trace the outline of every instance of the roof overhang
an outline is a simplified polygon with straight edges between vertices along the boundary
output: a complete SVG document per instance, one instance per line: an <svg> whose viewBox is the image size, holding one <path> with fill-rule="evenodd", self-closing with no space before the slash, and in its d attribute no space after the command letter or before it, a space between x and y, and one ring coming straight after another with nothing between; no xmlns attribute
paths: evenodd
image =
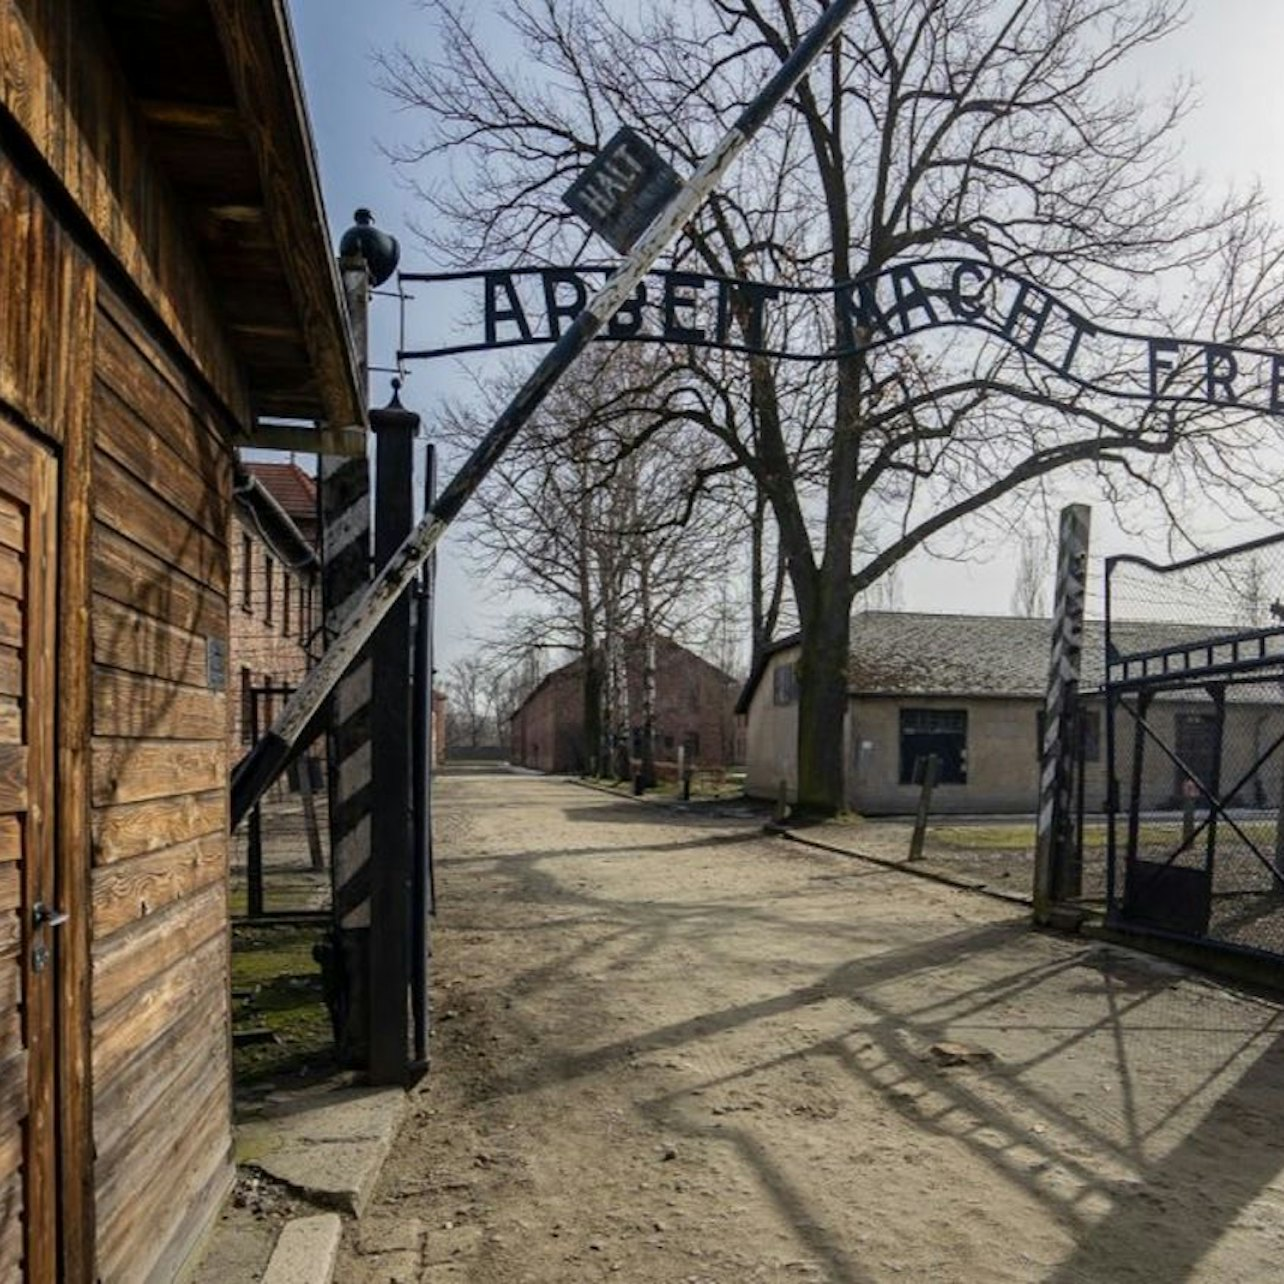
<svg viewBox="0 0 1284 1284"><path fill-rule="evenodd" d="M234 350L246 373L254 415L348 427L367 423L357 363L324 211L318 171L297 58L284 0L104 0L101 11L160 166L189 216L193 236L214 290Z"/></svg>

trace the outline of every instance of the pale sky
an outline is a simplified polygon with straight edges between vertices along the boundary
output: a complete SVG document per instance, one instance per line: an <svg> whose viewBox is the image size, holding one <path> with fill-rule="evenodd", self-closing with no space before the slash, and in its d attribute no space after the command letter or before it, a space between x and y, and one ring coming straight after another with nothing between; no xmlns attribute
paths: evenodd
<svg viewBox="0 0 1284 1284"><path fill-rule="evenodd" d="M417 205L379 147L421 135L423 123L400 109L375 86L374 52L401 43L413 50L430 50L432 35L426 16L413 0L289 0L317 146L327 209L336 242L358 205L372 208L381 227L402 239L402 270L434 270L407 231ZM1284 46L1284 4L1279 0L1194 0L1192 21L1180 35L1152 54L1150 69L1160 83L1187 72L1199 81L1201 106L1187 127L1187 162L1217 184L1261 182L1272 199L1276 220L1284 226L1284 151L1277 142L1284 115L1284 79L1279 68ZM900 604L907 609L1000 613L1008 609L1016 557L1002 550L987 560L944 564L917 557L904 565L899 576ZM468 571L456 531L443 544L437 616L437 666L441 670L472 649L472 640L504 617L506 603ZM406 405L422 414L429 429L440 398L464 387L464 368L441 362L416 364L402 396ZM397 306L392 298L376 298L373 306L371 364L391 365L397 345ZM1103 506L1094 508L1094 554L1139 551L1135 541L1113 529ZM372 404L383 404L390 391L386 373L372 376ZM1264 532L1227 532L1226 543ZM540 350L526 349L521 359L535 365ZM444 480L454 465L445 460Z"/></svg>

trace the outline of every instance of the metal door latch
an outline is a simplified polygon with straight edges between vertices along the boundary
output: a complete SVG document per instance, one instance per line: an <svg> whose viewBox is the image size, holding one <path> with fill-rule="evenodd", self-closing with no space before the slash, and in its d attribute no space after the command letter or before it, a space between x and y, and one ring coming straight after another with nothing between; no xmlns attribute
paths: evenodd
<svg viewBox="0 0 1284 1284"><path fill-rule="evenodd" d="M68 922L69 915L65 912L56 911L42 902L36 902L32 909L32 920L34 928L38 930L44 927L55 928ZM36 973L44 972L49 963L50 953L46 944L39 942L32 947L31 962L32 971Z"/></svg>

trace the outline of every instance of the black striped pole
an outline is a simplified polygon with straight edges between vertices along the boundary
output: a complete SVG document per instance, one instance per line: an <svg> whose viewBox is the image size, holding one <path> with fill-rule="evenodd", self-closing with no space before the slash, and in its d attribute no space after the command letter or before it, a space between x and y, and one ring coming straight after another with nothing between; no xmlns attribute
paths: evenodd
<svg viewBox="0 0 1284 1284"><path fill-rule="evenodd" d="M1040 787L1036 834L1035 871L1033 894L1035 921L1046 923L1056 902L1077 893L1076 880L1066 866L1071 857L1074 757L1073 731L1080 676L1091 509L1084 504L1067 505L1061 512L1049 679L1044 709L1043 735L1040 758Z"/></svg>
<svg viewBox="0 0 1284 1284"><path fill-rule="evenodd" d="M800 80L812 62L830 44L856 5L858 0L834 0L720 142L644 232L617 273L593 297L535 369L430 510L381 571L315 669L309 672L270 730L237 765L232 778L231 816L233 828L290 761L298 740L389 609L415 579L417 572L457 514L560 378L627 299L661 253L695 213L760 126Z"/></svg>
<svg viewBox="0 0 1284 1284"><path fill-rule="evenodd" d="M370 921L371 785L371 709L372 665L367 653L343 675L330 702L326 721L333 927L327 944L331 953L324 971L341 1063L361 1067L367 1062L367 956ZM318 460L322 563L323 638L327 648L361 600L371 581L371 506L369 464L363 433L361 454L355 457L321 455ZM363 405L367 399L369 269L364 257L342 257L340 263L355 351L361 368L360 383Z"/></svg>

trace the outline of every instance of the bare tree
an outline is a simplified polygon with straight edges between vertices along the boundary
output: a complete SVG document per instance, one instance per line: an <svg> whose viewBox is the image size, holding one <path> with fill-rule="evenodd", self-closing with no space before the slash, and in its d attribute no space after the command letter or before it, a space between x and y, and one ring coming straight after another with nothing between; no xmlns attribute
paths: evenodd
<svg viewBox="0 0 1284 1284"><path fill-rule="evenodd" d="M446 679L447 705L447 745L451 748L477 748L489 743L488 733L493 723L488 715L487 700L488 677L484 661L478 655L454 660L448 668Z"/></svg>
<svg viewBox="0 0 1284 1284"><path fill-rule="evenodd" d="M727 527L741 518L740 510L725 503L718 482L729 470L725 464L709 466L710 440L679 417L665 418L654 411L655 390L669 380L669 365L633 351L599 349L561 384L528 431L494 470L469 518L474 561L513 587L535 592L545 604L539 616L521 624L525 645L564 646L582 659L585 768L591 759L629 775L635 727L641 737L642 775L654 779L656 638L698 632L730 567L733 545ZM507 387L500 383L478 404L456 406L446 413L441 430L446 440L468 444ZM642 673L641 707L631 709L629 673Z"/></svg>
<svg viewBox="0 0 1284 1284"><path fill-rule="evenodd" d="M672 259L717 274L837 288L920 255L964 253L1036 279L1071 302L1077 316L1160 325L1171 310L1177 330L1231 343L1270 338L1277 324L1279 256L1256 195L1205 209L1198 189L1175 170L1176 132L1188 99L1181 85L1160 101L1127 92L1129 61L1179 24L1183 6L1166 0L868 0L683 236ZM1112 496L1146 488L1175 514L1186 493L1231 480L1245 501L1272 505L1270 457L1280 439L1229 405L1207 415L1112 399L1037 365L1026 347L945 331L871 349L858 331L828 362L797 376L769 358L688 357L656 411L702 424L730 462L748 471L773 513L800 634L799 802L826 811L846 805L841 734L853 602L910 553L1059 469L1099 477ZM568 218L559 198L566 185L623 119L690 170L814 18L820 0L660 0L635 10L563 0L511 1L506 12L527 53L522 71L497 66L456 0L430 0L439 23L440 56L422 60L400 51L383 61L388 89L429 113L429 137L406 160L449 151L460 186L425 193L437 215L428 238L453 261L476 266L516 255L546 262L586 253L590 235ZM753 414L726 414L730 383L746 388ZM748 338L754 310L739 296L733 317ZM816 304L841 313L838 290Z"/></svg>
<svg viewBox="0 0 1284 1284"><path fill-rule="evenodd" d="M1014 614L1021 617L1032 618L1042 616L1046 609L1045 588L1048 575L1047 541L1036 531L1027 530L1020 536L1018 558L1011 600L1011 608Z"/></svg>

